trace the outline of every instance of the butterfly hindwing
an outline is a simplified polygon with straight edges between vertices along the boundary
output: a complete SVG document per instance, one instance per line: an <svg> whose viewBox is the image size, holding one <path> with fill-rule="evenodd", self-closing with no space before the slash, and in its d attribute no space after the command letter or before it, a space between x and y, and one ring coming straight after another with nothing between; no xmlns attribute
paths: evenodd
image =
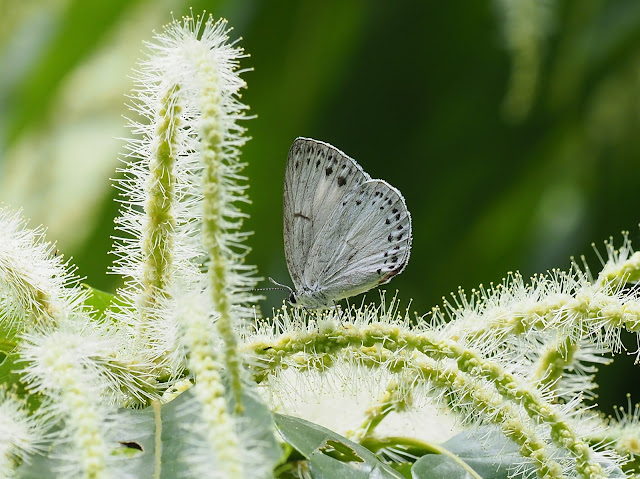
<svg viewBox="0 0 640 479"><path fill-rule="evenodd" d="M369 180L352 189L332 211L323 228L319 231L309 252L309 257L314 258L312 262L307 262L303 272L303 280L311 289L321 291L325 296L336 300L355 295L387 282L403 270L409 259L412 236L410 215L400 192L383 180Z"/></svg>
<svg viewBox="0 0 640 479"><path fill-rule="evenodd" d="M296 290L305 285L305 272L312 247L320 232L325 226L331 214L342 201L345 195L370 178L355 161L333 146L322 142L306 138L297 138L290 149L287 161L284 188L284 242L287 265Z"/></svg>

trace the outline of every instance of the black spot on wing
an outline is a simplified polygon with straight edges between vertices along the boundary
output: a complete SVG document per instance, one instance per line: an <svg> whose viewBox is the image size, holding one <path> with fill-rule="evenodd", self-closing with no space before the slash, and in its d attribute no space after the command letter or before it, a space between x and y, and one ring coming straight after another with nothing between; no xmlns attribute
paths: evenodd
<svg viewBox="0 0 640 479"><path fill-rule="evenodd" d="M340 187L345 185L346 184L346 180L345 177L341 176L339 176L337 180L337 183Z"/></svg>
<svg viewBox="0 0 640 479"><path fill-rule="evenodd" d="M333 171L333 168L331 167L327 167L325 171L326 175L327 176L331 175Z"/></svg>

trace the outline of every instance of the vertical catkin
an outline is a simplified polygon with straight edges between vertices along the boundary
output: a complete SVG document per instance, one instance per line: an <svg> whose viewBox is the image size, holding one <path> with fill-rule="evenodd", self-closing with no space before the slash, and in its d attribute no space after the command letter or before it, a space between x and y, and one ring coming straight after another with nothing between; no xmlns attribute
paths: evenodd
<svg viewBox="0 0 640 479"><path fill-rule="evenodd" d="M228 42L228 29L225 21L214 22L211 18L186 17L181 21L172 22L148 44L150 54L137 73L133 108L149 120L149 124L132 122L133 131L141 135L141 139L128 141L129 159L119 186L128 198L117 221L120 229L132 237L118 239L114 252L120 257L113 270L129 279L121 293L141 322L141 344L150 345L157 363L165 363L178 339L168 340L169 332L156 324L166 315L157 301L176 291L175 284L190 284L209 291L217 316L218 332L224 345L221 357L232 380L232 390L239 406L242 374L235 329L243 318L254 314L245 306L258 298L247 291L256 286L255 268L243 264L247 248L243 243L246 233L240 231L244 216L236 204L247 201L245 179L239 174L245 165L238 160L239 150L246 140L238 121L244 119L246 107L237 100L239 91L245 84L238 74L238 59L243 56L241 49ZM202 262L209 272L202 273Z"/></svg>
<svg viewBox="0 0 640 479"><path fill-rule="evenodd" d="M202 214L201 237L203 251L208 269L206 284L211 296L213 307L218 314L217 323L218 334L223 340L223 357L237 409L241 411L242 363L238 350L238 341L235 330L243 319L251 312L244 306L257 298L246 291L256 286L255 269L244 265L243 260L248 248L242 243L247 234L239 232L245 215L239 209L236 203L248 201L245 192L244 177L239 175L244 165L238 160L239 148L247 139L243 137L244 129L237 122L246 118L243 111L247 108L238 101L239 91L246 84L238 75L238 59L244 56L241 49L228 42L228 28L225 21L213 22L210 17L205 23L186 18L181 27L185 38L183 56L185 70L190 72L188 86L199 109L199 117L196 123L202 166L201 192L202 198Z"/></svg>
<svg viewBox="0 0 640 479"><path fill-rule="evenodd" d="M170 278L173 259L175 222L173 207L175 200L175 178L174 167L177 150L174 146L176 133L179 123L180 108L177 99L179 88L176 84L168 88L166 94L160 99L160 106L156 120L156 128L149 165L149 174L146 180L146 187L148 194L145 209L147 224L142 237L142 254L145 259L142 275L142 285L144 289L140 299L140 303L143 311L152 310L156 302L156 295L165 295Z"/></svg>
<svg viewBox="0 0 640 479"><path fill-rule="evenodd" d="M124 326L132 324L138 349L154 361L160 374L172 374L170 357L175 347L175 338L161 323L165 315L164 302L177 278L189 277L189 281L200 282L199 273L194 265L199 254L193 246L194 224L199 220L193 209L193 203L197 196L193 191L193 178L197 173L198 158L194 151L195 146L186 120L195 116L189 109L182 81L182 72L171 57L154 54L153 49L146 61L142 62L136 76L131 108L148 122L130 120L130 126L136 137L128 141L124 168L119 171L124 175L116 182L124 197L119 217L116 219L117 229L126 234L116 239L113 252L118 256L112 271L126 278L126 286L119 291L124 306L109 313Z"/></svg>

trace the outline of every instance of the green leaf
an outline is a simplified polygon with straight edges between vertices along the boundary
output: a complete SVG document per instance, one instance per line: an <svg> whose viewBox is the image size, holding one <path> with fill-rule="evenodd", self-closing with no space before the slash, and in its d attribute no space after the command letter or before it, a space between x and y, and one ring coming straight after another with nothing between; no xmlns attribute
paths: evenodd
<svg viewBox="0 0 640 479"><path fill-rule="evenodd" d="M158 415L152 406L142 410L122 409L117 412L115 433L107 439L112 443L119 443L121 447L113 454L131 477L155 477L157 463L161 468L160 479L175 479L183 476L186 466L184 459L191 455L190 443L186 438L193 425L201 423L202 419L199 415L192 392L189 389L175 399L160 407ZM270 411L253 390L247 390L243 396L244 411L241 419L251 431L251 435L253 439L251 447L260 448L260 457L273 468L281 460L282 450L275 437L275 427ZM57 456L60 451L56 448L44 456L35 457L30 463L22 466L18 478L23 479L33 479L47 477L54 477L53 471L63 465L61 461L51 458ZM156 435L160 431L161 456L157 458ZM234 406L230 400L229 411Z"/></svg>
<svg viewBox="0 0 640 479"><path fill-rule="evenodd" d="M462 432L438 447L442 450L442 454L426 454L417 461L412 469L412 479L438 479L442 478L461 479L506 479L510 477L516 467L521 467L525 459L519 454L519 450L516 444L507 438L496 428L486 427ZM524 472L531 474L530 468Z"/></svg>
<svg viewBox="0 0 640 479"><path fill-rule="evenodd" d="M274 415L276 426L284 440L295 448L307 460L311 476L316 479L342 478L347 479L364 479L368 478L383 479L403 479L402 475L380 461L377 456L367 449L327 429L299 418L277 414Z"/></svg>
<svg viewBox="0 0 640 479"><path fill-rule="evenodd" d="M520 467L525 460L519 452L518 446L497 429L489 427L485 427L462 432L440 446L449 452L457 458L457 462L463 467L474 470L477 475L468 477L480 477L484 479L508 479L515 468Z"/></svg>
<svg viewBox="0 0 640 479"><path fill-rule="evenodd" d="M122 304L121 300L113 294L93 288L88 285L83 283L81 286L90 292L90 296L85 301L85 305L89 306L98 311L101 315L105 315L106 309L117 310Z"/></svg>
<svg viewBox="0 0 640 479"><path fill-rule="evenodd" d="M428 454L419 459L414 465L412 469L412 479L477 479L481 476L474 474L466 469L460 464L450 457L443 455Z"/></svg>
<svg viewBox="0 0 640 479"><path fill-rule="evenodd" d="M202 420L193 406L185 407L186 402L193 402L189 391L162 407L162 441L163 447L162 458L163 464L162 479L171 479L182 476L185 466L179 459L190 456L190 445L183 438L189 423L197 424ZM243 419L251 430L254 444L261 448L260 455L265 461L271 462L272 469L281 460L282 450L275 437L275 425L270 411L253 390L245 390L242 397L244 410L242 414ZM236 405L230 400L229 411Z"/></svg>
<svg viewBox="0 0 640 479"><path fill-rule="evenodd" d="M26 401L29 411L34 412L39 408L42 398L39 394L30 394L22 381L22 375L18 372L24 368L24 363L20 364L15 362L20 357L16 354L12 354L9 352L5 352L0 349L0 385L3 385L11 390L11 393Z"/></svg>
<svg viewBox="0 0 640 479"><path fill-rule="evenodd" d="M408 479L412 479L412 468L414 464L412 463L404 462L402 463L395 463L391 464L392 467L401 474L404 478Z"/></svg>
<svg viewBox="0 0 640 479"><path fill-rule="evenodd" d="M429 454L424 456L416 462L412 471L414 479L458 478L491 479L525 478L535 476L533 466L526 463L526 459L520 454L518 446L495 427L482 427L460 433L440 446L444 454ZM600 462L605 469L611 469L608 476L612 478L625 477L620 468L613 468L611 463ZM521 471L517 476L512 475L515 470Z"/></svg>

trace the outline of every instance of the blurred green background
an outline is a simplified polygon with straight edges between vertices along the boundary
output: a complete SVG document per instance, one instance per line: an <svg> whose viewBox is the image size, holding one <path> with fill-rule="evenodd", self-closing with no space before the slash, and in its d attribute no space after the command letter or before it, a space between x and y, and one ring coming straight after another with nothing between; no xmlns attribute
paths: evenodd
<svg viewBox="0 0 640 479"><path fill-rule="evenodd" d="M117 206L109 179L116 176L117 156L123 150L125 97L132 84L128 76L152 30L193 10L226 17L249 55L242 65L253 70L242 75L249 85L242 98L258 117L246 123L251 138L243 154L251 184L248 229L252 230L250 262L258 265L261 275L288 282L282 244L282 183L287 151L295 136L307 136L330 142L356 159L374 177L384 178L403 192L413 217L414 237L412 257L406 271L386 287L405 303L413 297L412 310L425 313L451 291L500 281L507 272L518 270L526 276L555 267L568 268L570 256L586 255L594 272L601 266L591 246L613 236L618 245L625 229L638 246L640 166L640 3L636 0L494 0L438 1L326 0L322 2L245 0L226 1L56 0L20 2L0 0L0 195L0 201L23 209L26 216L49 227L49 236L77 265L92 286L113 292L119 279L105 273L113 258L108 254ZM628 388L639 383L633 356L620 356L599 374L601 408L609 413L612 403L625 404ZM265 315L282 301L283 293L274 291L263 305ZM626 337L631 351L637 350L635 338ZM631 399L640 400L638 388Z"/></svg>

